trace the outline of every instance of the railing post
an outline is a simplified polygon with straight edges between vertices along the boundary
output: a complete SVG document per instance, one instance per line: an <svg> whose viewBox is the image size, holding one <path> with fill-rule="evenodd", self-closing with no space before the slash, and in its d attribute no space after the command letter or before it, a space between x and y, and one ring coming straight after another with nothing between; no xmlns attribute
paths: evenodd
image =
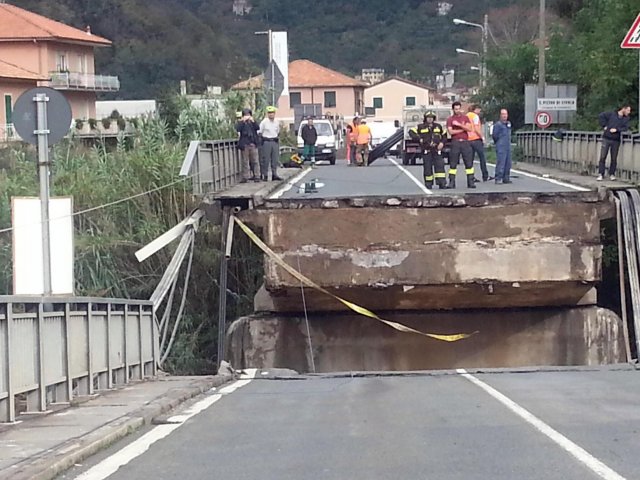
<svg viewBox="0 0 640 480"><path fill-rule="evenodd" d="M38 310L36 326L37 334L37 375L39 387L37 392L38 394L38 410L42 412L46 411L46 384L44 370L44 337L43 333L44 327L44 305L41 300L38 304Z"/></svg>
<svg viewBox="0 0 640 480"><path fill-rule="evenodd" d="M159 334L157 326L155 309L152 307L151 315L152 335L152 340L151 338L152 346L152 356L153 360L152 375L156 376L158 371L159 353L158 351L159 347Z"/></svg>
<svg viewBox="0 0 640 480"><path fill-rule="evenodd" d="M13 317L13 304L8 302L6 313L7 326L6 329L6 356L5 371L7 386L7 405L6 418L8 422L15 422L15 401L12 374L11 361Z"/></svg>
<svg viewBox="0 0 640 480"><path fill-rule="evenodd" d="M112 349L111 340L111 303L107 303L106 332L107 337L106 341L107 345L107 374L108 378L107 381L107 385L108 389L113 388L113 370L111 356L111 347Z"/></svg>
<svg viewBox="0 0 640 480"><path fill-rule="evenodd" d="M128 330L128 304L124 303L124 354L125 384L129 383L130 379L129 370L128 345L128 334L127 336Z"/></svg>
<svg viewBox="0 0 640 480"><path fill-rule="evenodd" d="M87 382L88 384L87 389L88 395L92 395L94 393L93 374L93 370L92 347L93 343L92 324L92 303L88 301L87 306L87 314L86 318L87 324L87 368L88 366L87 377L88 375Z"/></svg>
<svg viewBox="0 0 640 480"><path fill-rule="evenodd" d="M70 403L73 398L73 380L71 364L71 350L70 327L70 303L65 302L64 320L65 350L66 387L67 399Z"/></svg>
<svg viewBox="0 0 640 480"><path fill-rule="evenodd" d="M140 372L139 373L139 377L141 380L145 378L144 369L144 364L145 366L143 351L144 353L143 340L144 342L143 335L143 311L141 303L138 307L138 328L139 340L138 344L139 354L139 363L140 361L139 368Z"/></svg>

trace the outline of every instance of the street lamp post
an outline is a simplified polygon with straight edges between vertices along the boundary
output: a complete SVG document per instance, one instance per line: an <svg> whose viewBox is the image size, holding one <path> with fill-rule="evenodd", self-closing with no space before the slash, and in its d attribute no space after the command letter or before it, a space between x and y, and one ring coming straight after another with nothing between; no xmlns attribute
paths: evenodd
<svg viewBox="0 0 640 480"><path fill-rule="evenodd" d="M452 20L455 25L464 25L479 28L482 30L482 42L481 69L482 87L486 87L487 69L486 65L486 61L488 46L488 16L486 13L484 16L484 23L483 25L476 23L470 22L456 18Z"/></svg>

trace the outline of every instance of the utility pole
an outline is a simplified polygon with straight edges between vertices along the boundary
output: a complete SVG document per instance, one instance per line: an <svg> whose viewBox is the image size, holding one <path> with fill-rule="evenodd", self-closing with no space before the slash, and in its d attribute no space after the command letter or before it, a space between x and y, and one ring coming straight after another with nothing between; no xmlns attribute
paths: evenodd
<svg viewBox="0 0 640 480"><path fill-rule="evenodd" d="M487 79L487 64L488 36L489 23L488 22L488 14L485 14L482 32L483 36L482 38L483 48L483 53L481 69L481 76L482 80L481 84L484 89L486 87Z"/></svg>
<svg viewBox="0 0 640 480"><path fill-rule="evenodd" d="M540 0L539 36L539 54L538 77L538 98L545 98L546 76L545 51L546 43L546 0Z"/></svg>
<svg viewBox="0 0 640 480"><path fill-rule="evenodd" d="M49 162L49 146L48 142L49 130L47 123L47 103L49 99L45 93L38 93L34 99L37 107L37 128L36 133L38 141L38 165L40 188L41 218L42 230L43 278L43 292L44 296L52 296L51 258L50 235L50 220L49 211L50 195Z"/></svg>

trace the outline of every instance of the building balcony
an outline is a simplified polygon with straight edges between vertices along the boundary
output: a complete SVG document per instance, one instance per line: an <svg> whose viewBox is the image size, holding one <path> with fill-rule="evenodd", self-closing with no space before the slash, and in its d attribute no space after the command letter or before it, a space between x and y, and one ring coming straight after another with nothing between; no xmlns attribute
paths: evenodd
<svg viewBox="0 0 640 480"><path fill-rule="evenodd" d="M106 92L113 92L120 90L120 83L118 77L114 76L99 75L75 72L52 72L49 87L59 90L85 91Z"/></svg>
<svg viewBox="0 0 640 480"><path fill-rule="evenodd" d="M13 125L14 124L0 124L0 143L16 141L21 140L17 133Z"/></svg>

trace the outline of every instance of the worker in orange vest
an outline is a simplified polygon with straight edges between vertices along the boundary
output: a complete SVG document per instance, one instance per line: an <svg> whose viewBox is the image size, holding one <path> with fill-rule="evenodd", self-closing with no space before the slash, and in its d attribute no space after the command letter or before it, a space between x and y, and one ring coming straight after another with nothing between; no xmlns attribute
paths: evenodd
<svg viewBox="0 0 640 480"><path fill-rule="evenodd" d="M356 162L358 166L366 166L368 163L369 145L372 139L371 129L366 123L363 119L359 124L357 128L358 135L357 136L357 143Z"/></svg>
<svg viewBox="0 0 640 480"><path fill-rule="evenodd" d="M360 119L356 116L351 123L347 125L347 156L348 166L356 165L356 152L358 132L358 127L360 123Z"/></svg>

